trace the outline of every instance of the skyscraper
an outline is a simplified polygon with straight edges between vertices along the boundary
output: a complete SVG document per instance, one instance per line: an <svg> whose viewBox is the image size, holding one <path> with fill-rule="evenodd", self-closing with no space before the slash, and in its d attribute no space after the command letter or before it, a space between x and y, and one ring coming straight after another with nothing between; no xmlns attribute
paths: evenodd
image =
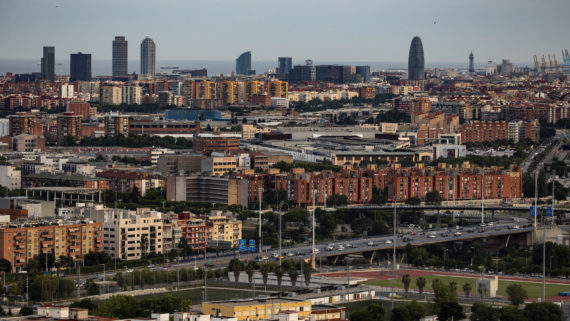
<svg viewBox="0 0 570 321"><path fill-rule="evenodd" d="M145 75L151 75L151 76L155 75L156 55L156 47L154 42L151 38L147 36L141 43L140 51L141 59L141 63L140 74Z"/></svg>
<svg viewBox="0 0 570 321"><path fill-rule="evenodd" d="M292 58L290 57L278 57L278 64L277 73L282 74L288 74L289 72L292 68Z"/></svg>
<svg viewBox="0 0 570 321"><path fill-rule="evenodd" d="M236 60L236 73L239 75L254 75L256 71L251 69L251 51L249 51L242 53Z"/></svg>
<svg viewBox="0 0 570 321"><path fill-rule="evenodd" d="M124 36L116 36L113 42L112 49L112 76L114 77L128 75L128 42L126 41Z"/></svg>
<svg viewBox="0 0 570 321"><path fill-rule="evenodd" d="M51 46L43 46L43 56L41 59L41 78L46 80L55 81L55 47Z"/></svg>
<svg viewBox="0 0 570 321"><path fill-rule="evenodd" d="M78 80L83 81L90 81L92 76L91 71L91 54L84 54L80 52L78 53L70 55L70 81L76 81Z"/></svg>
<svg viewBox="0 0 570 321"><path fill-rule="evenodd" d="M416 36L412 40L409 52L408 69L408 80L425 80L424 63L424 53L422 43L420 38Z"/></svg>
<svg viewBox="0 0 570 321"><path fill-rule="evenodd" d="M472 52L471 52L469 56L469 73L473 73L475 72L474 65L474 56Z"/></svg>

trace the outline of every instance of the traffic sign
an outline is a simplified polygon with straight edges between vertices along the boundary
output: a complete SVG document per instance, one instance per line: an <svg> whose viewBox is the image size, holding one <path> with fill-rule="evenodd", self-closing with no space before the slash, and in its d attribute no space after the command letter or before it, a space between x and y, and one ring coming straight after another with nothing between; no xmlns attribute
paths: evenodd
<svg viewBox="0 0 570 321"><path fill-rule="evenodd" d="M256 245L255 240L249 240L249 252L256 252Z"/></svg>
<svg viewBox="0 0 570 321"><path fill-rule="evenodd" d="M247 252L247 244L245 239L239 239L238 242L238 248L240 252Z"/></svg>
<svg viewBox="0 0 570 321"><path fill-rule="evenodd" d="M530 215L531 217L535 217L537 213L536 208L535 206L531 206L530 209Z"/></svg>
<svg viewBox="0 0 570 321"><path fill-rule="evenodd" d="M547 207L546 210L546 216L548 217L552 217L553 215L552 207Z"/></svg>

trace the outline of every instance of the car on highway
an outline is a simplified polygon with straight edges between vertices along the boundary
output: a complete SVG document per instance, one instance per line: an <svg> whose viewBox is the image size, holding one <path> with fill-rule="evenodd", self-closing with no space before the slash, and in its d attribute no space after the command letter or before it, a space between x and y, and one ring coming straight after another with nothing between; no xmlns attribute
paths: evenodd
<svg viewBox="0 0 570 321"><path fill-rule="evenodd" d="M275 258L279 258L279 254L277 253L272 253L272 257Z"/></svg>
<svg viewBox="0 0 570 321"><path fill-rule="evenodd" d="M146 267L149 268L153 268L156 266L154 264L150 264Z"/></svg>
<svg viewBox="0 0 570 321"><path fill-rule="evenodd" d="M428 234L428 236L427 234L428 238L433 238L431 239L438 237L434 234Z"/></svg>
<svg viewBox="0 0 570 321"><path fill-rule="evenodd" d="M354 246L354 245L350 243L346 243L345 247L348 248L353 248Z"/></svg>
<svg viewBox="0 0 570 321"><path fill-rule="evenodd" d="M326 249L328 251L333 251L334 249L334 244L329 244Z"/></svg>
<svg viewBox="0 0 570 321"><path fill-rule="evenodd" d="M289 257L291 257L295 255L293 252L288 252L287 255Z"/></svg>
<svg viewBox="0 0 570 321"><path fill-rule="evenodd" d="M320 252L321 251L317 248L314 248L314 254L316 254Z"/></svg>
<svg viewBox="0 0 570 321"><path fill-rule="evenodd" d="M337 250L342 251L346 248L342 245L338 245Z"/></svg>
<svg viewBox="0 0 570 321"><path fill-rule="evenodd" d="M135 271L132 269L128 269L127 268L126 273L132 273Z"/></svg>
<svg viewBox="0 0 570 321"><path fill-rule="evenodd" d="M374 243L371 241L370 241L366 244L369 246L374 246Z"/></svg>
<svg viewBox="0 0 570 321"><path fill-rule="evenodd" d="M462 234L462 233L458 231L459 232L455 232L454 235L457 236L461 236Z"/></svg>
<svg viewBox="0 0 570 321"><path fill-rule="evenodd" d="M384 242L387 244L392 244L392 240L389 240L389 239Z"/></svg>
<svg viewBox="0 0 570 321"><path fill-rule="evenodd" d="M517 225L515 225L511 228L515 229L519 229L520 227Z"/></svg>

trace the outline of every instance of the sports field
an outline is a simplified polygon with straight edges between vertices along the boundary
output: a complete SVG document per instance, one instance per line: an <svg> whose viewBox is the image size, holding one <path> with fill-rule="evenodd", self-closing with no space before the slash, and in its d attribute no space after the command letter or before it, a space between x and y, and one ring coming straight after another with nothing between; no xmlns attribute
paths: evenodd
<svg viewBox="0 0 570 321"><path fill-rule="evenodd" d="M444 272L411 269L404 271L397 271L395 279L390 270L356 270L350 272L351 278L360 278L366 280L366 284L388 287L392 287L392 279L394 279L394 286L398 288L404 288L401 279L402 275L406 273L411 276L410 291L417 291L416 280L420 275L426 279L426 285L423 291L432 291L431 284L433 280L438 279L444 283L457 282L458 293L463 293L462 286L466 283L471 284L471 296L476 296L476 280L481 275L466 273ZM499 276L499 285L498 296L506 296L506 288L511 284L520 284L526 289L530 299L534 298L538 298L542 296L542 279L528 279L520 277ZM548 301L565 301L570 300L570 297L559 297L558 293L564 291L570 291L570 281L564 280L547 280L545 292ZM330 277L346 278L346 272L335 272L321 274ZM488 274L485 278L492 278Z"/></svg>
<svg viewBox="0 0 570 321"><path fill-rule="evenodd" d="M465 283L469 283L471 286L471 295L474 296L478 295L476 291L476 277L458 277L438 275L427 275L423 277L426 279L426 285L423 291L431 291L432 289L431 285L434 279L439 279L442 283L456 282L459 294L463 293L462 287ZM510 284L521 284L527 291L529 298L535 298L542 297L542 283L528 282L505 280L499 280L499 288L497 292L497 296L507 296L506 289ZM546 284L545 296L555 296L562 291L567 291L570 287L570 285L558 284ZM365 282L369 284L388 287L392 286L392 280L384 279L386 280L374 280ZM417 277L412 277L412 280L410 284L410 290L417 290L416 281ZM395 287L400 288L404 288L401 278L399 278L394 280Z"/></svg>

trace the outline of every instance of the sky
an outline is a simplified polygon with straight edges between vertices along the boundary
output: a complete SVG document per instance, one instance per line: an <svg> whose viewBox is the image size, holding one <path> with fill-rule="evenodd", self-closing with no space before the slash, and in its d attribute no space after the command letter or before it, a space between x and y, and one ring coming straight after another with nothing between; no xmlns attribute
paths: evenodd
<svg viewBox="0 0 570 321"><path fill-rule="evenodd" d="M410 43L414 36L420 36L423 43L426 62L465 62L470 52L474 53L476 61L510 59L514 62L532 62L532 56L553 53L561 60L560 50L570 47L570 0L479 0L475 1L457 0L161 0L0 0L0 59L40 59L43 45L56 46L56 60L78 51L92 54L93 59L111 59L111 42L116 35L125 36L129 42L129 58L138 58L140 54L140 42L148 35L157 43L157 60L234 60L241 52L252 50L252 60L273 61L279 56L291 56L296 63L310 58L316 61L407 62Z"/></svg>

